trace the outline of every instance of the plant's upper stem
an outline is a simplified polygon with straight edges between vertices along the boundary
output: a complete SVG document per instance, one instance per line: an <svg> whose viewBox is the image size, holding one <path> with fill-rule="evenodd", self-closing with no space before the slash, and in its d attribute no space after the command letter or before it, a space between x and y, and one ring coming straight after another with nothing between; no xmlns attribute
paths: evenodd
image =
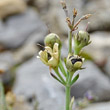
<svg viewBox="0 0 110 110"><path fill-rule="evenodd" d="M69 53L72 53L72 31L70 30L68 34L68 41L69 49Z"/></svg>

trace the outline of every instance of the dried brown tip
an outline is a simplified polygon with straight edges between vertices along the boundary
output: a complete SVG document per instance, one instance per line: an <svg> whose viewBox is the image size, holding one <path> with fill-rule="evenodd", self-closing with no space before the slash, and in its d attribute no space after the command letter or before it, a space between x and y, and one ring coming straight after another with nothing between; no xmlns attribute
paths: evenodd
<svg viewBox="0 0 110 110"><path fill-rule="evenodd" d="M69 17L67 17L66 20L67 23L70 24L71 24L71 21Z"/></svg>
<svg viewBox="0 0 110 110"><path fill-rule="evenodd" d="M66 18L66 22L67 22L70 29L72 30L72 26L71 21L69 17Z"/></svg>
<svg viewBox="0 0 110 110"><path fill-rule="evenodd" d="M64 9L68 8L66 6L66 2L65 1L61 1L61 4L63 8Z"/></svg>
<svg viewBox="0 0 110 110"><path fill-rule="evenodd" d="M77 11L74 7L73 14L73 16L76 17L77 13Z"/></svg>
<svg viewBox="0 0 110 110"><path fill-rule="evenodd" d="M85 15L80 19L84 20L87 19L93 15L91 14L87 14Z"/></svg>

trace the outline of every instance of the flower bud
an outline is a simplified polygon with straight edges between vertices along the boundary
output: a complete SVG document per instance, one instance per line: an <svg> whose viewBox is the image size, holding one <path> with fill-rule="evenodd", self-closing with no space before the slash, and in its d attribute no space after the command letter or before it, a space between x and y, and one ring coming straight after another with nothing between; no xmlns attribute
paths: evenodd
<svg viewBox="0 0 110 110"><path fill-rule="evenodd" d="M85 45L86 46L91 43L90 40L90 36L88 32L84 31L79 31L75 36L75 43L78 43L76 45L80 46L82 49Z"/></svg>
<svg viewBox="0 0 110 110"><path fill-rule="evenodd" d="M62 43L61 45L61 41L58 35L53 33L51 33L47 35L44 40L45 45L48 46L53 49L54 44L57 43L59 44L59 49L61 49Z"/></svg>
<svg viewBox="0 0 110 110"><path fill-rule="evenodd" d="M84 59L76 55L68 55L66 62L66 66L67 68L70 72L74 72L79 69L81 69Z"/></svg>

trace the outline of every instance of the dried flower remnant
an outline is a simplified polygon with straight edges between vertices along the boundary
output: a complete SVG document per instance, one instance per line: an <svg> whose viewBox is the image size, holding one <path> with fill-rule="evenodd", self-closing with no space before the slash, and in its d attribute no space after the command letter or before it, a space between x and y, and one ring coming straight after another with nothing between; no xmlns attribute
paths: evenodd
<svg viewBox="0 0 110 110"><path fill-rule="evenodd" d="M48 46L45 46L45 50L43 52L42 49L39 53L39 57L38 55L37 58L40 58L41 61L48 66L52 68L54 68L58 66L59 62L59 54L58 45L60 44L56 43L55 43L53 47L53 49Z"/></svg>

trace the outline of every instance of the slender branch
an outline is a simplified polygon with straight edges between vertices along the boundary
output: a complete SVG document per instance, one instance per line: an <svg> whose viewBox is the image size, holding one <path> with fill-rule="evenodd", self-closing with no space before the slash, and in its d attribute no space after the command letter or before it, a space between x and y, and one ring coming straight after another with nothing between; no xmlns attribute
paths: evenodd
<svg viewBox="0 0 110 110"><path fill-rule="evenodd" d="M65 80L63 78L60 74L58 70L58 68L54 69L54 70L57 75L61 80L64 84L66 84Z"/></svg>
<svg viewBox="0 0 110 110"><path fill-rule="evenodd" d="M69 31L68 36L68 41L69 49L69 53L72 53L72 31Z"/></svg>
<svg viewBox="0 0 110 110"><path fill-rule="evenodd" d="M56 77L58 76L56 76L52 73L50 71L51 76L59 82L64 85L66 85L58 78Z"/></svg>
<svg viewBox="0 0 110 110"><path fill-rule="evenodd" d="M65 77L67 76L66 72L62 63L62 60L60 59L59 67L61 71Z"/></svg>
<svg viewBox="0 0 110 110"><path fill-rule="evenodd" d="M77 21L78 22L74 25L73 30L74 30L82 20L84 20L88 19L91 15L92 14L88 14L83 16Z"/></svg>
<svg viewBox="0 0 110 110"><path fill-rule="evenodd" d="M71 86L72 85L78 80L79 76L79 74L77 74L73 79L71 82Z"/></svg>

